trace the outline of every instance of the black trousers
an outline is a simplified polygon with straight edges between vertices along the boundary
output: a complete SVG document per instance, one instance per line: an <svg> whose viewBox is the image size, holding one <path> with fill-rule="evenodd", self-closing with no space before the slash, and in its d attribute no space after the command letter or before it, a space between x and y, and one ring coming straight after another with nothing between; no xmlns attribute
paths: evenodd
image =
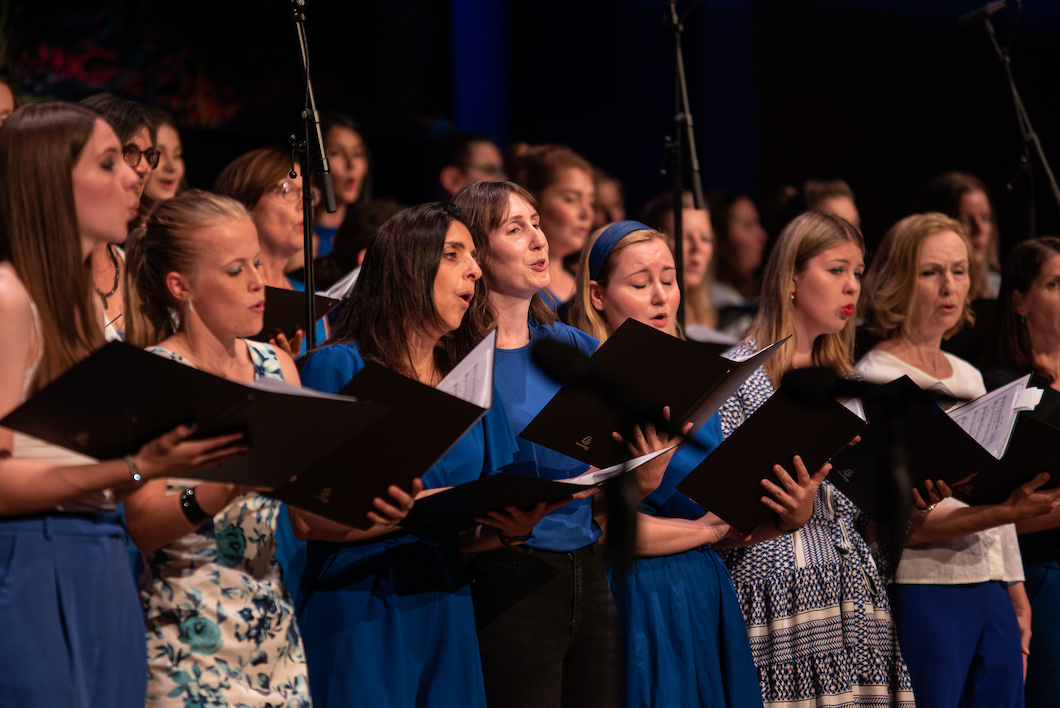
<svg viewBox="0 0 1060 708"><path fill-rule="evenodd" d="M616 612L605 570L605 562L599 542L571 552L554 552L523 546L506 547L480 553L470 557L469 569L487 701L491 708L544 708L565 706L612 708L619 705L621 693L621 646Z"/></svg>

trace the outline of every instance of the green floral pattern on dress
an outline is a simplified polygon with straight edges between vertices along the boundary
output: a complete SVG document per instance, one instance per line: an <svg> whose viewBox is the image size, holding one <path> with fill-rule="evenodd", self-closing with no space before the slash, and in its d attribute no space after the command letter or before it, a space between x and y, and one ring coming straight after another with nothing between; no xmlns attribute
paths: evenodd
<svg viewBox="0 0 1060 708"><path fill-rule="evenodd" d="M140 582L147 632L149 671L147 705L169 708L309 708L311 704L303 647L293 608L275 560L275 531L280 502L255 494L243 494L201 528L145 557L145 567ZM257 377L282 378L279 361L270 346L248 342ZM170 479L167 490L176 495L197 482ZM178 354L159 348L151 348L154 353L188 364Z"/></svg>

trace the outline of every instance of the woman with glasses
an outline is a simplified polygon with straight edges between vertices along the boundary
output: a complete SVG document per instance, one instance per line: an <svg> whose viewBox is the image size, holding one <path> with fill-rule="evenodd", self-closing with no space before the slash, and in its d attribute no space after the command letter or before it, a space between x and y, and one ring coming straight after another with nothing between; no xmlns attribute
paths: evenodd
<svg viewBox="0 0 1060 708"><path fill-rule="evenodd" d="M0 427L0 643L0 704L32 708L43 706L142 708L147 664L143 620L129 575L124 528L114 505L146 479L181 475L233 451L234 436L187 442L193 428L181 425L122 459L97 461ZM138 175L121 160L121 143L107 122L83 107L58 102L26 105L16 110L0 129L0 342L0 418L104 344L103 329L95 318L94 296L85 264L95 245L124 241L128 219L136 212Z"/></svg>
<svg viewBox="0 0 1060 708"><path fill-rule="evenodd" d="M274 147L255 150L240 156L223 169L214 186L214 193L234 198L247 208L257 230L261 251L261 271L266 285L287 290L303 290L304 286L289 279L284 273L284 267L290 258L303 248L303 181L300 175L292 179L290 175L292 167L290 154ZM302 337L300 331L289 344L282 333L276 333L276 343L296 355L301 351ZM317 341L322 342L326 337L322 320L318 325Z"/></svg>
<svg viewBox="0 0 1060 708"><path fill-rule="evenodd" d="M284 273L284 264L303 247L303 182L301 176L291 179L291 155L278 148L269 147L255 150L240 156L223 169L214 186L215 193L235 199L246 207L256 228L260 249L260 271L265 285L288 290L304 290L304 285L288 279ZM306 556L305 543L295 537L286 513L281 513L278 520L276 557L287 578L301 578ZM295 357L304 349L303 333L298 329L289 343L284 333L278 333L269 341ZM316 340L322 343L327 337L323 319L317 323ZM292 582L289 589L296 604L298 600L297 584Z"/></svg>
<svg viewBox="0 0 1060 708"><path fill-rule="evenodd" d="M139 204L146 183L161 154L155 147L155 128L144 108L135 102L102 93L84 99L80 104L100 115L113 127L121 144L121 153L124 163L133 169L138 178L135 187L137 210L129 216L127 231L140 225ZM103 243L95 245L89 260L95 294L98 299L96 306L101 318L107 340L121 339L124 335L124 289L122 274L124 267L124 253L122 249L125 239L112 243Z"/></svg>
<svg viewBox="0 0 1060 708"><path fill-rule="evenodd" d="M188 188L183 157L183 148L180 137L172 117L161 109L151 108L146 110L150 119L156 127L156 145L157 157L150 152L145 159L154 158L152 171L144 187L139 210L139 223L145 224L153 207L160 202L175 196Z"/></svg>

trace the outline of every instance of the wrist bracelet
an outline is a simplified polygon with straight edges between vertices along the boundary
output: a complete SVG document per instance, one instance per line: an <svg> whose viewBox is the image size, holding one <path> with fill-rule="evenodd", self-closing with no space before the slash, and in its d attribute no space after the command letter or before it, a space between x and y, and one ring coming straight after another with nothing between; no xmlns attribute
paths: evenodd
<svg viewBox="0 0 1060 708"><path fill-rule="evenodd" d="M129 470L131 481L136 484L142 483L143 479L136 462L134 456L130 454L123 457L123 459Z"/></svg>
<svg viewBox="0 0 1060 708"><path fill-rule="evenodd" d="M513 536L510 537L505 535L499 530L497 530L497 536L503 546L521 545L527 542L531 535Z"/></svg>
<svg viewBox="0 0 1060 708"><path fill-rule="evenodd" d="M180 508L187 520L197 529L213 518L212 516L204 512L199 505L195 497L195 488L193 487L185 490L180 496Z"/></svg>

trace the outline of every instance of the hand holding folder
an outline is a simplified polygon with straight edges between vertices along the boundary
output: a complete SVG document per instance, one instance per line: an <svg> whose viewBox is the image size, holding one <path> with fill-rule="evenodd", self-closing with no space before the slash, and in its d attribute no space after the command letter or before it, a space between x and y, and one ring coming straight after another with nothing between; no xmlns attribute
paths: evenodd
<svg viewBox="0 0 1060 708"><path fill-rule="evenodd" d="M786 470L795 456L800 456L809 479L866 427L864 421L833 399L814 404L792 395L783 385L678 485L677 489L717 515L745 535L749 534L778 507L762 503L764 479L775 489L793 492L774 468L777 464Z"/></svg>
<svg viewBox="0 0 1060 708"><path fill-rule="evenodd" d="M341 392L363 401L374 401L388 406L387 414L341 442L296 479L270 493L274 497L312 513L354 528L364 528L370 524L366 514L372 507L372 500L392 484L404 490L415 477L423 476L492 406L495 335L493 331L433 388L370 361Z"/></svg>
<svg viewBox="0 0 1060 708"><path fill-rule="evenodd" d="M0 421L2 425L96 459L113 459L137 452L145 443L173 430L179 423L195 423L194 440L235 433L245 436L249 448L237 457L224 459L215 466L182 472L181 476L246 485L274 487L313 465L316 459L381 417L389 410L344 397L317 393L275 380L264 379L251 384L236 383L121 342L111 342L73 367ZM300 446L296 441L320 438L320 446Z"/></svg>
<svg viewBox="0 0 1060 708"><path fill-rule="evenodd" d="M747 378L774 353L779 343L764 349L745 361L737 362L718 356L694 343L681 340L630 318L588 359L588 370L568 381L519 435L523 438L597 467L608 467L630 458L625 446L611 438L613 432L624 433L642 420L630 420L626 412L615 405L616 396L643 402L660 413L665 405L671 408L671 421L679 427L689 420L694 424L686 436L691 436L713 415ZM651 377L643 375L650 365Z"/></svg>

